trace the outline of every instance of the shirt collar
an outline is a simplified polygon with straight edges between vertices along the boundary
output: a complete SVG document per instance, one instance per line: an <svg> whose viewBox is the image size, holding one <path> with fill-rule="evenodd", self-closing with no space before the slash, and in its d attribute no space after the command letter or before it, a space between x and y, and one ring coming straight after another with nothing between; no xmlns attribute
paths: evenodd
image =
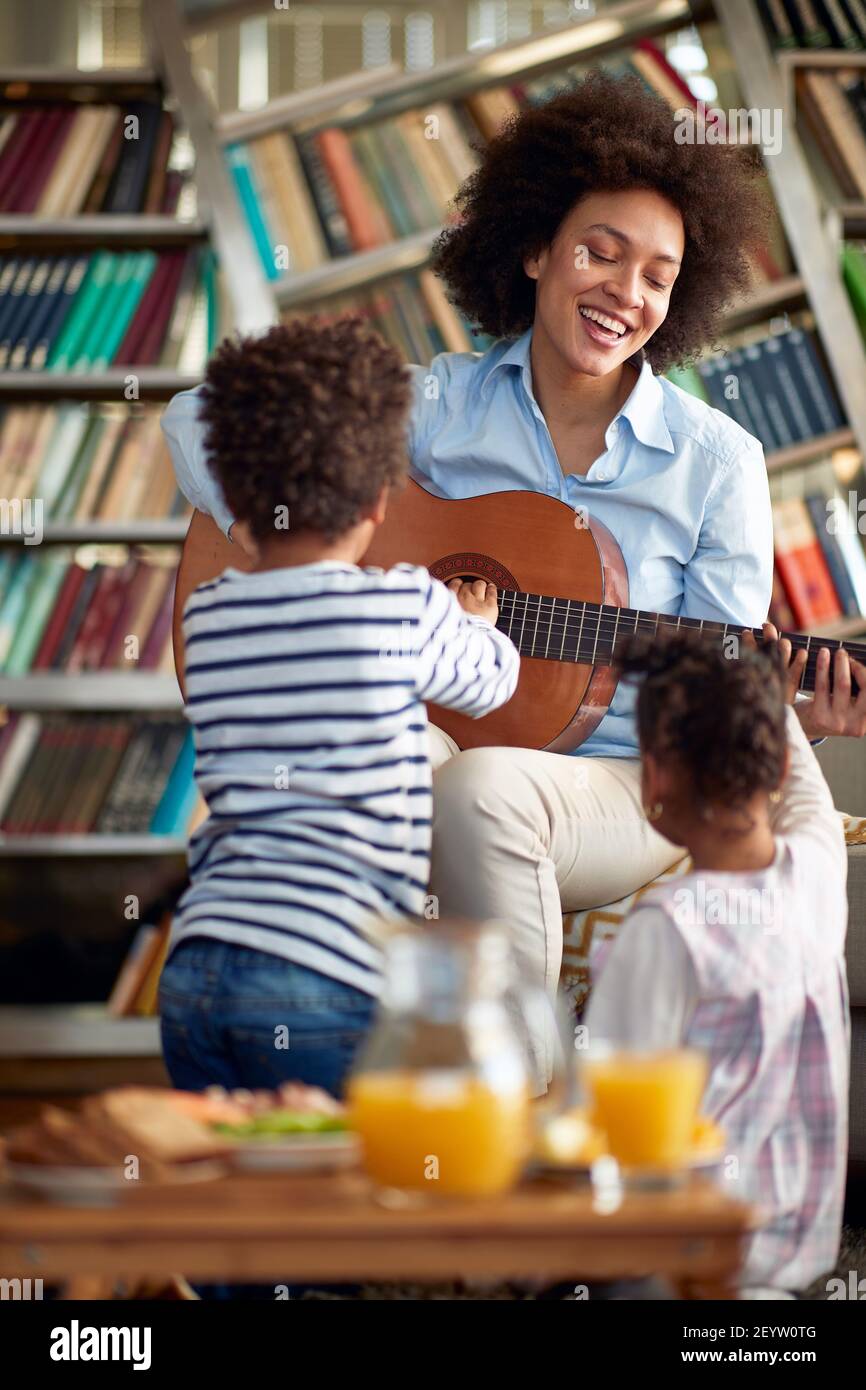
<svg viewBox="0 0 866 1390"><path fill-rule="evenodd" d="M492 387L494 375L501 368L515 367L521 370L524 383L531 398L532 397L530 358L530 348L532 333L532 328L510 343L502 354L492 361L482 383L482 388L486 391Z"/></svg>
<svg viewBox="0 0 866 1390"><path fill-rule="evenodd" d="M642 364L638 358L633 359L633 365L639 368L638 380L619 413L627 419L636 438L645 445L661 449L669 453L675 453L675 447L665 419L663 387L644 355Z"/></svg>
<svg viewBox="0 0 866 1390"><path fill-rule="evenodd" d="M663 389L642 350L631 359L639 374L637 382L618 414L626 418L636 438L645 445L674 453L675 447L665 420ZM532 328L511 342L501 356L491 363L482 384L485 391L492 386L494 374L501 368L515 368L520 369L528 397L533 400L531 376L530 352Z"/></svg>

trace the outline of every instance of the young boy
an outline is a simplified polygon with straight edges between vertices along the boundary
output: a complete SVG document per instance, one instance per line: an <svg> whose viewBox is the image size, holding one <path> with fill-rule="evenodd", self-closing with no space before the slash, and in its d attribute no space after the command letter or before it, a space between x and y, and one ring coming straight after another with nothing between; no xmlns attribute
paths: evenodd
<svg viewBox="0 0 866 1390"><path fill-rule="evenodd" d="M828 788L792 709L785 706L784 668L775 643L760 652L741 647L740 659L732 660L684 635L625 655L623 670L643 677L638 699L643 801L656 830L692 854L693 871L647 893L622 927L593 991L586 1018L591 1037L637 1047L695 1046L709 1058L709 1077L702 1110L725 1132L730 1193L759 1206L767 1223L751 1238L743 1276L743 1297L786 1297L832 1267L838 1250L846 1171L849 1032L844 946L847 920L845 844ZM799 655L792 670L798 680L804 660Z"/></svg>
<svg viewBox="0 0 866 1390"><path fill-rule="evenodd" d="M163 1048L171 1080L179 1088L269 1088L294 1079L339 1093L357 1045L368 1028L381 979L374 919L423 913L428 879L432 807L425 700L478 717L506 702L515 689L520 658L511 642L496 630L496 590L482 581L445 587L423 569L401 564L388 572L358 566L386 512L388 489L403 480L410 383L398 354L356 319L327 324L301 320L254 338L224 341L208 367L202 410L210 467L257 557L249 574L231 568L190 595L184 614L187 715L194 729L197 780L210 814L190 842L188 888L179 904L160 990Z"/></svg>

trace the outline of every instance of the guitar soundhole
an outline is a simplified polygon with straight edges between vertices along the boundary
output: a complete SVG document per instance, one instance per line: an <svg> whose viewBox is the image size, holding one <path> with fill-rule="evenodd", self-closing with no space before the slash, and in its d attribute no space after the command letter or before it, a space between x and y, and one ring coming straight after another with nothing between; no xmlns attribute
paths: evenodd
<svg viewBox="0 0 866 1390"><path fill-rule="evenodd" d="M509 589L516 590L520 589L515 577L507 568L488 555L470 552L461 552L444 557L429 566L430 573L436 578L445 583L455 578L468 579L482 578L494 584L501 590Z"/></svg>

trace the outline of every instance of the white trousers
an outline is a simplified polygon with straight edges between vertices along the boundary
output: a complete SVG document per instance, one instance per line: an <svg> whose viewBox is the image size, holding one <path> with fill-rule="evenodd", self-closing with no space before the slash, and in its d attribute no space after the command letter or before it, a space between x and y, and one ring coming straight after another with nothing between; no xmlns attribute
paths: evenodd
<svg viewBox="0 0 866 1390"><path fill-rule="evenodd" d="M460 751L450 736L430 725L430 752L434 773L433 838L431 892L438 897L439 915L501 920L508 925L520 978L545 990L552 999L558 986L562 955L562 913L609 903L644 885L684 853L659 835L646 820L640 800L640 760L567 756L528 749L495 747ZM533 1039L533 1050L551 1060L551 1039Z"/></svg>

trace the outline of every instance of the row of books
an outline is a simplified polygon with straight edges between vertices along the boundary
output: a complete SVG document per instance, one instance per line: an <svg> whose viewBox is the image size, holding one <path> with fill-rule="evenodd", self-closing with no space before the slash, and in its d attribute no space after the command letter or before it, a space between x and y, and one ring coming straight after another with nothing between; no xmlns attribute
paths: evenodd
<svg viewBox="0 0 866 1390"><path fill-rule="evenodd" d="M201 370L215 344L217 329L215 258L209 247L199 245L184 249L121 251L98 250L75 255L15 255L0 257L0 370L95 371L118 365L163 365L191 371Z"/></svg>
<svg viewBox="0 0 866 1390"><path fill-rule="evenodd" d="M447 298L442 282L427 269L419 272L391 278L348 295L332 297L305 305L303 312L330 318L349 312L363 317L411 362L426 364L439 352L484 350L491 340L475 332Z"/></svg>
<svg viewBox="0 0 866 1390"><path fill-rule="evenodd" d="M44 715L26 713L11 715L0 733L0 829L6 835L99 833L184 835L196 811L193 740L182 719L129 718L110 715Z"/></svg>
<svg viewBox="0 0 866 1390"><path fill-rule="evenodd" d="M178 489L160 423L161 405L64 402L46 405L29 403L9 406L0 411L0 498L41 500L43 522L128 521L145 516L151 519L186 516L190 509Z"/></svg>
<svg viewBox="0 0 866 1390"><path fill-rule="evenodd" d="M751 434L758 438L769 453L844 427L846 420L829 372L824 364L815 332L811 327L794 326L761 338L749 334L743 346L699 360L696 367L670 373L672 379L737 420Z"/></svg>
<svg viewBox="0 0 866 1390"><path fill-rule="evenodd" d="M302 272L323 264L330 258L381 245L413 232L436 228L446 220L450 204L461 183L474 169L477 158L470 144L479 137L460 108L437 103L427 111L414 111L348 132L335 127L295 138L281 131L227 148L227 160L266 274L274 280L286 270Z"/></svg>
<svg viewBox="0 0 866 1390"><path fill-rule="evenodd" d="M185 176L171 164L175 133L172 115L157 102L137 101L123 107L111 104L54 103L38 107L0 107L0 211L55 218L94 213L135 214L175 214Z"/></svg>
<svg viewBox="0 0 866 1390"><path fill-rule="evenodd" d="M796 84L798 101L818 151L831 172L842 198L856 200L866 198L866 82L861 71L848 69L831 71L804 69L797 74Z"/></svg>
<svg viewBox="0 0 866 1390"><path fill-rule="evenodd" d="M173 671L171 629L177 550L171 547L140 547L88 545L73 549L66 547L6 547L0 558L0 671L7 676L21 676L29 672L55 670L70 673L103 669Z"/></svg>
<svg viewBox="0 0 866 1390"><path fill-rule="evenodd" d="M844 617L866 613L866 560L860 528L859 498L863 495L864 477L862 470L847 484L840 484L832 460L823 460L805 469L800 477L771 482L775 561L774 587L770 619L785 630L811 630Z"/></svg>
<svg viewBox="0 0 866 1390"><path fill-rule="evenodd" d="M866 46L866 3L862 0L758 0L758 7L771 43L776 48L825 48L861 50Z"/></svg>

